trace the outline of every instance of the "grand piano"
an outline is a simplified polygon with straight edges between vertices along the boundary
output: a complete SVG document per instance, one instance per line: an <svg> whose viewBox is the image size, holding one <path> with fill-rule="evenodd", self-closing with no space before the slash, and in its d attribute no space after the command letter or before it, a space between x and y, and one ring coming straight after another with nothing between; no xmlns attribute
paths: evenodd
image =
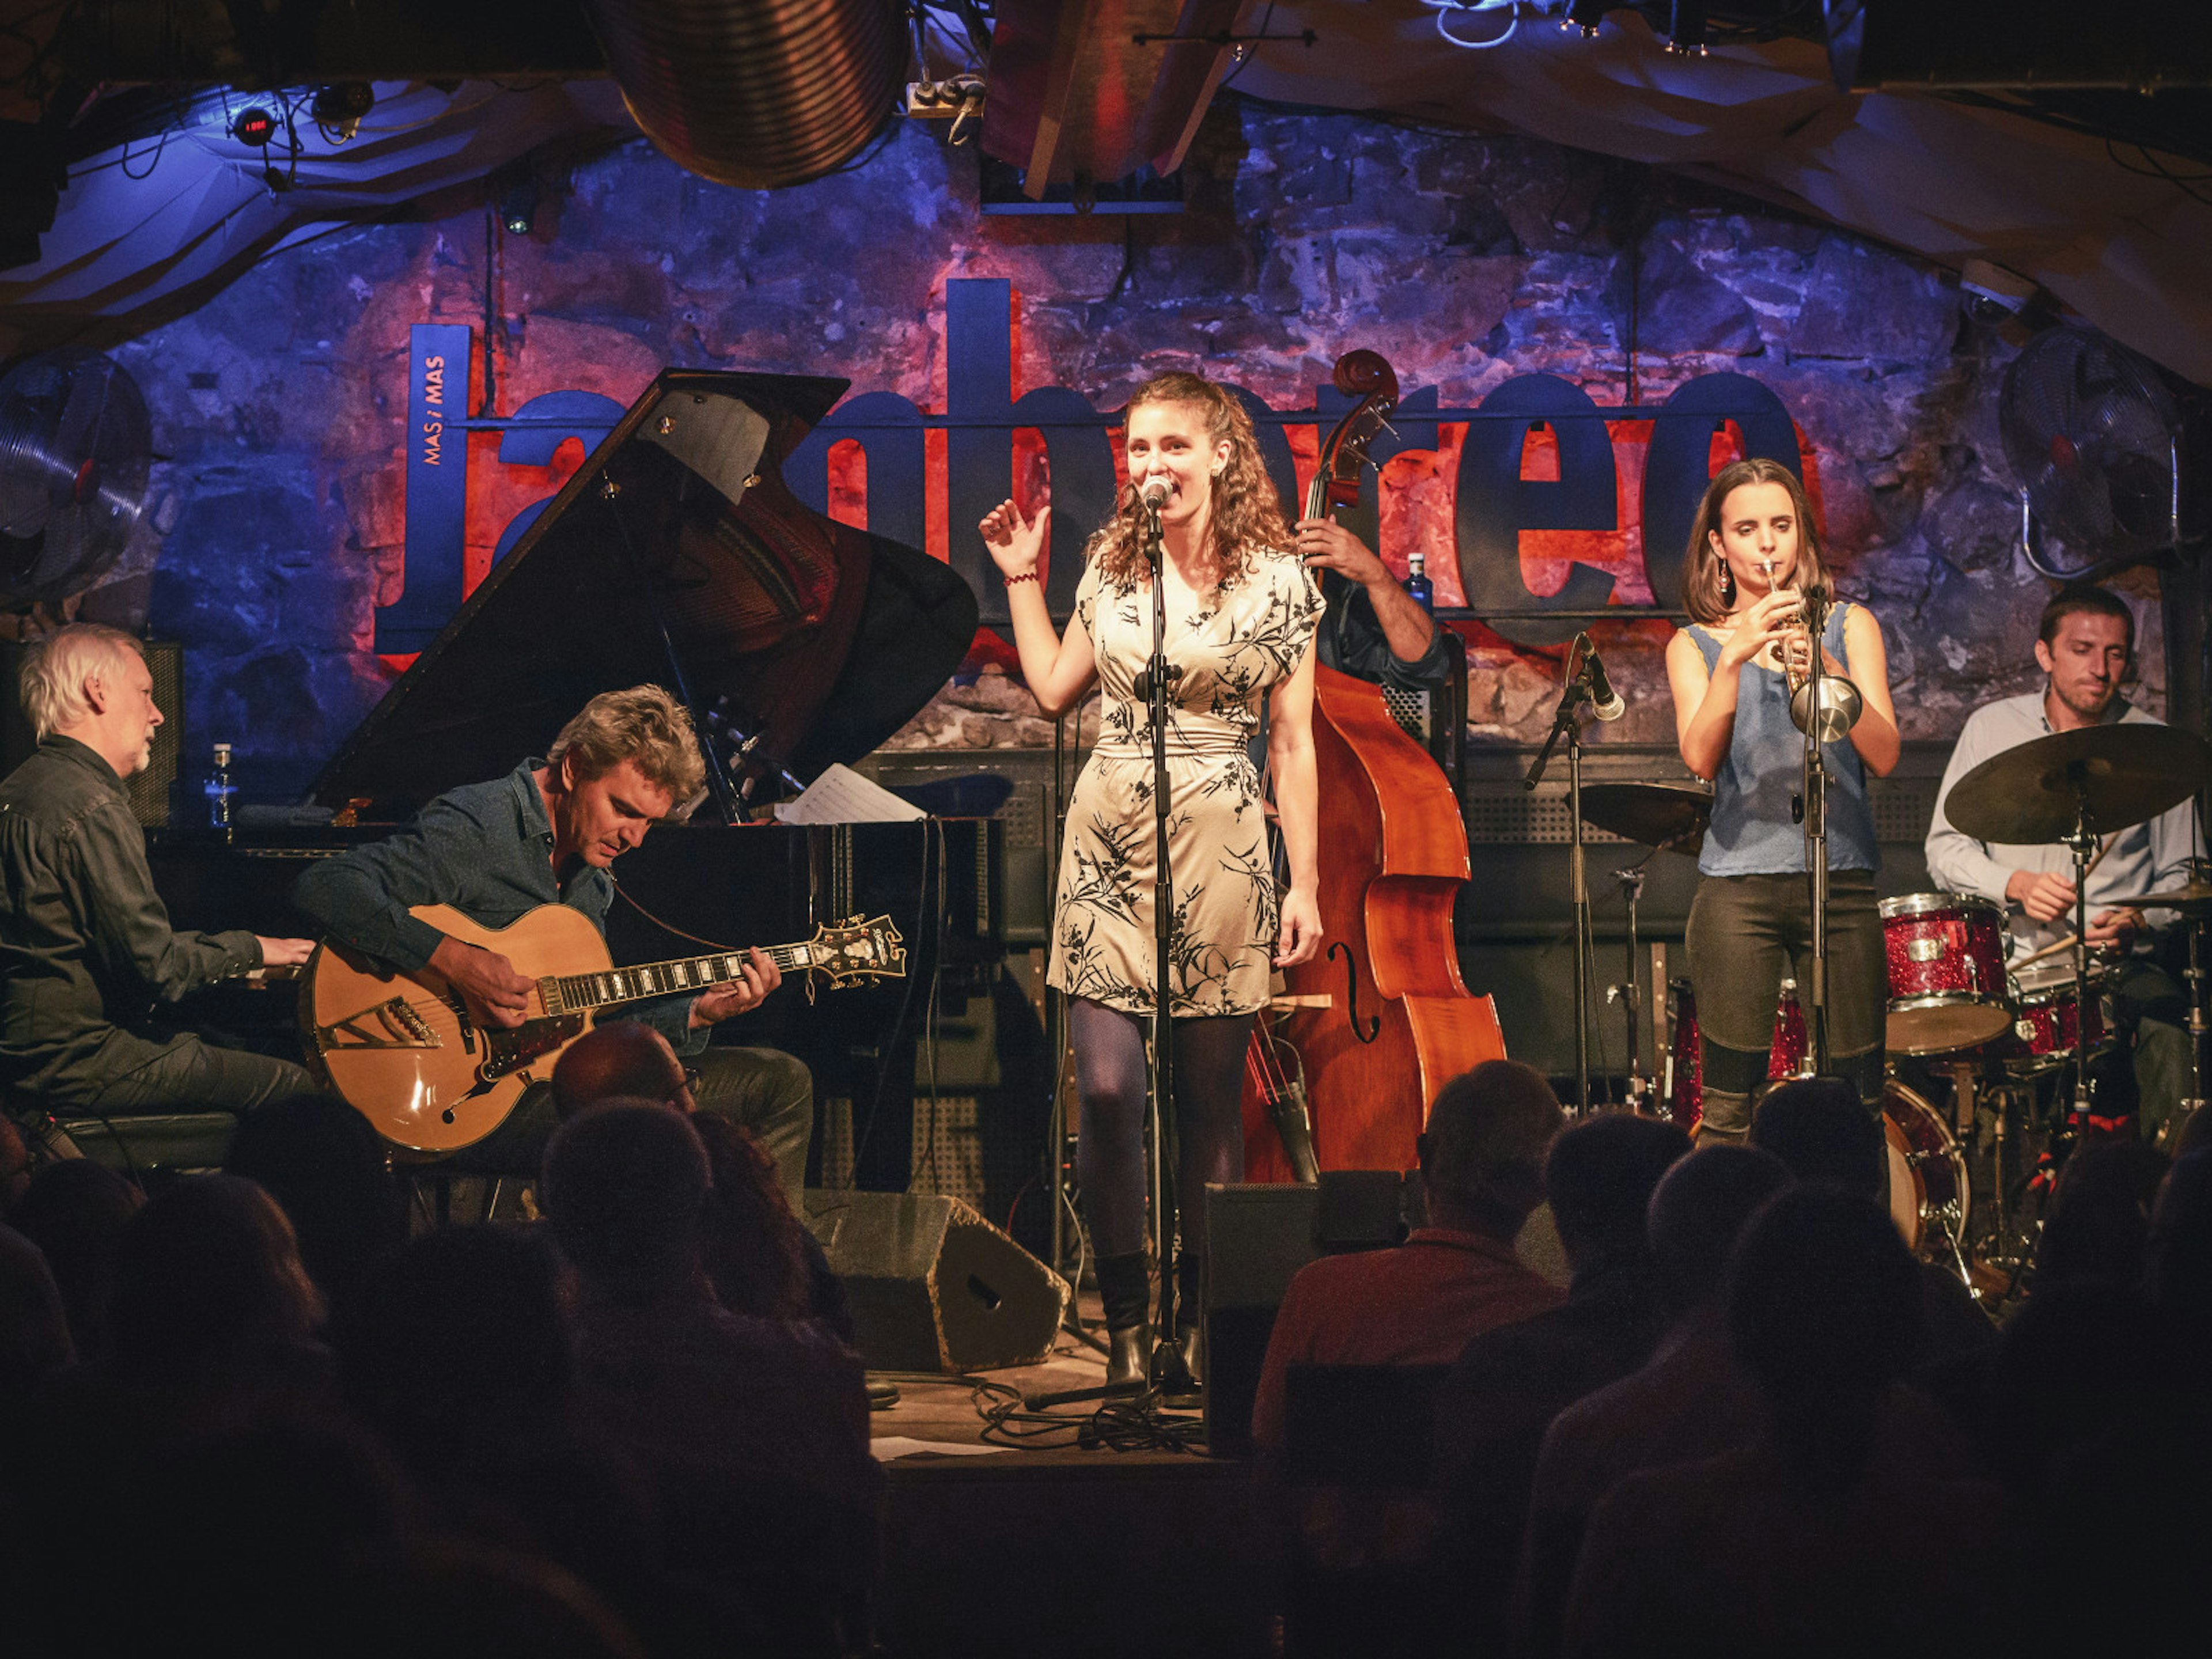
<svg viewBox="0 0 2212 1659"><path fill-rule="evenodd" d="M856 1181L865 1188L902 1191L908 1185L916 1033L948 975L964 975L1018 1022L1027 1005L999 983L1000 824L978 817L805 828L751 821L832 763L858 761L910 719L953 673L974 640L978 606L963 579L918 550L816 514L787 487L780 468L848 384L837 379L672 370L662 373L325 766L313 796L334 818L302 828L240 827L229 843L185 836L156 843L155 874L179 926L247 926L270 934L307 931L288 902L301 861L385 835L442 790L499 775L544 747L562 722L595 693L654 680L689 703L708 747L708 791L685 823L660 826L619 863L609 941L617 964L807 937L816 923L887 912L908 939L908 978L811 1000L799 983L717 1030L717 1040L786 1048L810 1061L821 1099L850 1101ZM211 1012L219 1023L282 1020L281 998L234 996Z"/></svg>

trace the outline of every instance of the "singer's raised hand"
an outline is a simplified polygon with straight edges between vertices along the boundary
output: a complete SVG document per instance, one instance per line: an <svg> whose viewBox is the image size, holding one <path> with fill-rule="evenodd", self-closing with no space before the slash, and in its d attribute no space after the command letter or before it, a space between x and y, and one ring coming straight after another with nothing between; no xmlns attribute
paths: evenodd
<svg viewBox="0 0 2212 1659"><path fill-rule="evenodd" d="M1004 577L1017 578L1037 572L1050 511L1049 506L1040 507L1033 519L1024 519L1014 501L1009 499L990 511L980 522L979 528L989 556Z"/></svg>

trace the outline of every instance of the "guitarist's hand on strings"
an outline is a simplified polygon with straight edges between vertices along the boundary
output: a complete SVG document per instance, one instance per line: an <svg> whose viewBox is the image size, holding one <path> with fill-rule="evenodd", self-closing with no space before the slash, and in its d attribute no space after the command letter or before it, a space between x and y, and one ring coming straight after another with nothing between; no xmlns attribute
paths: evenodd
<svg viewBox="0 0 2212 1659"><path fill-rule="evenodd" d="M434 951L428 965L460 994L471 1014L479 1025L507 1029L520 1027L526 1018L534 981L518 974L506 956L447 937Z"/></svg>
<svg viewBox="0 0 2212 1659"><path fill-rule="evenodd" d="M755 1007L781 983L781 969L757 946L750 951L740 979L717 987L700 995L692 1004L689 1020L690 1029L701 1030Z"/></svg>

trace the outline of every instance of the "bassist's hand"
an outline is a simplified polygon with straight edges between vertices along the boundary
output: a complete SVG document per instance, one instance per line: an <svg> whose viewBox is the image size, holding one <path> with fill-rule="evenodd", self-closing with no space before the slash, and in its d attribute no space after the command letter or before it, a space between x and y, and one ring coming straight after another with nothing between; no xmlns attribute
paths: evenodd
<svg viewBox="0 0 2212 1659"><path fill-rule="evenodd" d="M781 972L773 961L757 947L753 948L744 968L742 979L714 988L694 1000L688 1022L691 1030L700 1030L753 1008L781 983Z"/></svg>
<svg viewBox="0 0 2212 1659"><path fill-rule="evenodd" d="M1296 550L1309 569L1334 571L1360 586L1370 586L1382 580L1394 580L1376 556L1355 535L1329 517L1300 519L1296 527Z"/></svg>
<svg viewBox="0 0 2212 1659"><path fill-rule="evenodd" d="M509 1029L521 1025L528 1013L534 981L518 974L504 955L466 944L447 935L434 951L428 965L460 994L478 1025Z"/></svg>

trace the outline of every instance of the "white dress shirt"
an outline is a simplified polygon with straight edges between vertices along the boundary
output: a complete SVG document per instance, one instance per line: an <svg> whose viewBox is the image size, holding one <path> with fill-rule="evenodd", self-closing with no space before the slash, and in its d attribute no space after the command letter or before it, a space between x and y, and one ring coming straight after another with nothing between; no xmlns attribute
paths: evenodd
<svg viewBox="0 0 2212 1659"><path fill-rule="evenodd" d="M2041 690L1993 702L1974 711L1962 729L1942 778L1924 847L1931 879L1940 889L1981 895L2007 907L2015 961L2073 933L2071 915L2049 924L2034 921L2005 896L2008 878L2016 870L2072 877L2072 853L2063 843L2020 845L1982 842L1954 828L1946 813L1948 798L1957 781L1978 765L2006 750L2051 733ZM2192 801L2186 800L2158 817L2124 830L2087 879L2087 910L2092 921L2100 910L2130 905L2148 894L2179 886L2188 878L2187 860L2203 855ZM2162 724L2116 696L2100 724ZM2146 919L2154 928L2174 920L2173 911L2148 911Z"/></svg>

